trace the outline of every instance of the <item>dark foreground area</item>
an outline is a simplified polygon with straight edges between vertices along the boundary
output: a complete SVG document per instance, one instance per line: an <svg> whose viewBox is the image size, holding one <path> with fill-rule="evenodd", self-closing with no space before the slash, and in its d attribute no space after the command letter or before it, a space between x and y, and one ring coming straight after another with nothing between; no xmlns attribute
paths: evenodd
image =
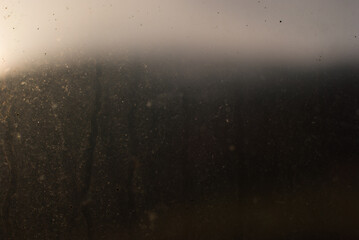
<svg viewBox="0 0 359 240"><path fill-rule="evenodd" d="M90 63L41 67L8 76L0 81L0 239L245 239L359 239L359 71L352 68L330 68L317 70L269 69L243 71L234 67L210 67L197 70L166 65L124 61L117 63Z"/></svg>

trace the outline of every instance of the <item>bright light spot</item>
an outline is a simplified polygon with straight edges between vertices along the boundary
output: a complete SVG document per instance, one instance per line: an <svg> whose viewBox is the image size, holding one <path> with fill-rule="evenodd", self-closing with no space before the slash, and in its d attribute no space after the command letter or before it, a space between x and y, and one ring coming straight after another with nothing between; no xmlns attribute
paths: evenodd
<svg viewBox="0 0 359 240"><path fill-rule="evenodd" d="M0 37L0 76L4 75L5 73L6 72L10 70L11 69L7 70L8 69L8 65L7 65L5 53L4 48L4 43L2 39Z"/></svg>

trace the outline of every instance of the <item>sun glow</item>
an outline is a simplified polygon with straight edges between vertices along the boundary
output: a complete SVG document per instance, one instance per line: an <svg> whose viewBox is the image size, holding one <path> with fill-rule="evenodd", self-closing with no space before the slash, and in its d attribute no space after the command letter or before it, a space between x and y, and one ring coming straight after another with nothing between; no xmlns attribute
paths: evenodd
<svg viewBox="0 0 359 240"><path fill-rule="evenodd" d="M9 54L8 43L7 45L5 40L0 36L0 77L2 77L4 76L11 71L13 65L13 61L11 61L11 54Z"/></svg>
<svg viewBox="0 0 359 240"><path fill-rule="evenodd" d="M5 42L3 38L3 33L4 32L0 31L0 76L3 76L4 73L6 68L7 68L7 65L5 51Z"/></svg>
<svg viewBox="0 0 359 240"><path fill-rule="evenodd" d="M6 63L5 65L6 61L4 55L3 46L0 45L0 76L2 76L6 67L5 68Z"/></svg>

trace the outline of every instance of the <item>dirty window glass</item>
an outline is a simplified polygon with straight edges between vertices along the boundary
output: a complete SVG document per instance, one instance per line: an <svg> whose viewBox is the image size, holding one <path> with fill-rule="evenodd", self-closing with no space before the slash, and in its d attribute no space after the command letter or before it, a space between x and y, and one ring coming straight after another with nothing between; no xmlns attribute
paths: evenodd
<svg viewBox="0 0 359 240"><path fill-rule="evenodd" d="M351 0L341 1L205 0L201 1L177 0L118 0L51 0L1 0L0 8L0 239L279 239L359 239L358 179L359 163L359 28L359 2Z"/></svg>

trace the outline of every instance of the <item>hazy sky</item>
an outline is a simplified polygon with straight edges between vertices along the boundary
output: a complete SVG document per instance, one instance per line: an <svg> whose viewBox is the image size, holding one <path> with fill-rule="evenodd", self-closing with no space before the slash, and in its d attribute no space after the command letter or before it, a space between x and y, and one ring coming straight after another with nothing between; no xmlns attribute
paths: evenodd
<svg viewBox="0 0 359 240"><path fill-rule="evenodd" d="M355 0L200 0L47 0L0 0L0 49L1 65L3 69L17 63L25 61L35 61L41 58L54 58L81 53L85 54L97 52L117 54L127 52L147 53L182 52L197 54L219 54L244 58L255 58L267 61L275 59L289 61L334 61L345 58L351 59L359 57L359 1Z"/></svg>

